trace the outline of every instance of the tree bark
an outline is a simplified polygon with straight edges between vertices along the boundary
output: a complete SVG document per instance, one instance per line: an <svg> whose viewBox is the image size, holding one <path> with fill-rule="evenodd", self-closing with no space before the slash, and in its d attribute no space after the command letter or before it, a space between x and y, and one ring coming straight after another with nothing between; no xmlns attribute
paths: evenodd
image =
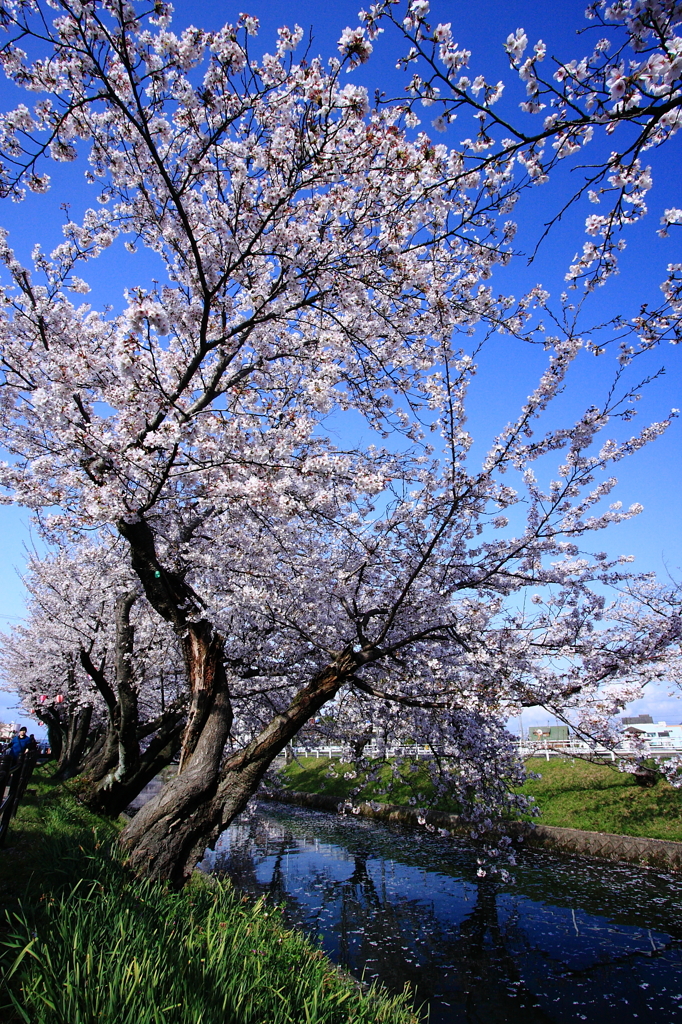
<svg viewBox="0 0 682 1024"><path fill-rule="evenodd" d="M270 724L244 749L222 761L233 718L224 663L224 640L206 616L202 601L180 574L164 568L158 560L153 531L143 517L131 522L120 520L117 528L130 545L131 563L153 608L172 625L182 645L191 703L183 740L179 774L137 813L120 837L132 867L139 872L181 884L187 879L207 846L243 809L275 757L281 752L302 727L337 692L345 679L357 668L358 660L350 647L342 652L304 688L299 691L286 711L275 716Z"/></svg>
<svg viewBox="0 0 682 1024"><path fill-rule="evenodd" d="M180 706L166 711L164 720L144 752L139 756L135 769L129 771L124 775L120 775L114 770L92 787L87 786L88 779L84 777L84 787L80 795L82 800L92 811L116 818L162 770L168 766L180 748L185 715L185 708Z"/></svg>
<svg viewBox="0 0 682 1024"><path fill-rule="evenodd" d="M220 770L217 742L210 758L204 756L204 730L189 764L182 773L165 786L161 793L142 808L121 835L121 844L128 854L129 864L139 872L180 885L186 881L207 847L245 807L271 763L302 727L329 700L335 696L343 682L357 667L351 650L344 652L297 694L287 710L277 715L247 747L228 757ZM214 733L217 741L220 734L219 730Z"/></svg>
<svg viewBox="0 0 682 1024"><path fill-rule="evenodd" d="M218 788L222 757L232 720L232 712L227 690L216 696L190 762L185 765L184 771L168 782L159 795L143 806L124 831L124 846L137 870L157 877L181 879L173 864L183 845L179 834L185 835L192 822L203 818L206 808L212 806ZM158 859L159 848L166 848L166 855ZM181 873L183 865L179 862L177 866Z"/></svg>
<svg viewBox="0 0 682 1024"><path fill-rule="evenodd" d="M65 779L77 774L82 757L87 743L93 710L92 705L87 705L69 712L66 734L63 738L62 748L55 777Z"/></svg>
<svg viewBox="0 0 682 1024"><path fill-rule="evenodd" d="M133 674L134 630L129 617L138 594L131 592L119 596L116 603L116 691L109 685L102 670L93 665L86 651L80 652L83 665L95 682L107 705L109 713L108 729L98 755L84 774L80 797L92 811L117 817L152 779L169 764L180 748L186 702L178 701L152 722L140 726L137 688ZM155 733L142 755L139 741L151 733Z"/></svg>
<svg viewBox="0 0 682 1024"><path fill-rule="evenodd" d="M188 624L181 639L191 699L191 704L186 729L183 738L180 765L180 773L190 763L211 717L214 703L219 694L225 695L221 705L230 705L227 693L227 681L223 662L224 640L205 618L197 622ZM222 747L226 744L232 722L231 708L227 716L222 712L212 718L209 732L218 728L218 720L226 723L223 728Z"/></svg>
<svg viewBox="0 0 682 1024"><path fill-rule="evenodd" d="M92 747L82 760L79 773L87 777L94 782L102 779L115 768L118 748L116 739L108 725L99 735Z"/></svg>
<svg viewBox="0 0 682 1024"><path fill-rule="evenodd" d="M180 573L165 569L157 555L154 532L143 517L131 522L120 520L117 525L120 533L130 545L132 567L139 578L149 602L161 617L171 624L181 644L190 698L190 705L186 729L182 742L180 773L188 767L201 746L200 760L210 757L207 752L215 747L218 734L222 734L222 746L227 741L232 717L223 662L224 640L205 615L203 602ZM204 744L204 734L206 728L209 732Z"/></svg>

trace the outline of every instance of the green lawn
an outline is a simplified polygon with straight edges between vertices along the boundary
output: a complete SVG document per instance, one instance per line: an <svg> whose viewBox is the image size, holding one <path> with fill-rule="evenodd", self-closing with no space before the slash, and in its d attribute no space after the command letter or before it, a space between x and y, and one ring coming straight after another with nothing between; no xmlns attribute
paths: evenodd
<svg viewBox="0 0 682 1024"><path fill-rule="evenodd" d="M555 758L535 758L527 762L528 769L541 775L540 779L528 781L521 791L534 797L541 812L538 823L571 828L682 841L682 793L661 780L651 790L638 786L631 775L619 772L606 765ZM404 779L389 793L384 792L390 772L389 766L384 767L379 781L364 785L364 778L346 779L343 774L352 770L352 766L327 759L306 757L287 766L280 775L285 788L311 793L325 793L345 800L358 785L362 790L354 799L406 804L413 797L419 806L428 806L432 790L423 772L404 772ZM456 806L443 801L433 804L436 809L456 812Z"/></svg>
<svg viewBox="0 0 682 1024"><path fill-rule="evenodd" d="M393 774L391 763L381 762L378 779L367 782L366 772L348 779L346 774L354 774L353 765L327 758L302 757L288 765L279 775L284 788L309 793L322 793L344 800L353 796L353 791L359 788L361 792L352 798L360 801L369 800L394 804L407 804L411 801L417 806L428 806L438 810L456 813L456 806L447 799L432 801L433 788L424 768L417 763L413 767L403 764L399 778Z"/></svg>
<svg viewBox="0 0 682 1024"><path fill-rule="evenodd" d="M61 879L66 866L50 861L54 842L63 843L77 850L85 835L92 837L94 828L98 841L112 842L123 826L105 819L97 818L75 801L66 785L54 782L51 778L55 765L48 765L35 770L15 818L10 825L4 848L0 849L0 923L4 920L6 911L14 909L20 899L30 902L40 897L48 884L54 886Z"/></svg>
<svg viewBox="0 0 682 1024"><path fill-rule="evenodd" d="M543 824L594 831L682 841L682 791L674 789L662 779L650 790L637 785L632 775L618 772L606 765L555 758L548 762L543 758L535 758L526 763L529 769L540 774L542 779L528 781L521 792L534 796L542 813L538 821Z"/></svg>

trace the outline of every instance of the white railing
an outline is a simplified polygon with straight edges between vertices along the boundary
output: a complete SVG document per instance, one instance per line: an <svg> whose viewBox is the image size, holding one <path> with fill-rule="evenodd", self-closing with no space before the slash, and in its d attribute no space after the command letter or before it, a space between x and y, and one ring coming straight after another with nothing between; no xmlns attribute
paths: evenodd
<svg viewBox="0 0 682 1024"><path fill-rule="evenodd" d="M593 747L584 741L573 739L566 741L519 741L519 753L524 758L535 756L545 756L548 761L551 756L560 756L595 757L614 761L618 758L632 758L636 756L670 756L682 752L682 741L661 739L637 744L626 740L617 747L613 749L600 745Z"/></svg>
<svg viewBox="0 0 682 1024"><path fill-rule="evenodd" d="M431 757L433 753L431 746L414 745L394 746L379 748L369 744L364 749L363 754L367 757L374 757L384 755L392 757L401 756ZM338 746L296 746L292 748L294 755L298 757L333 758L348 758L353 756L350 747Z"/></svg>
<svg viewBox="0 0 682 1024"><path fill-rule="evenodd" d="M619 757L631 758L637 755L670 756L682 752L682 741L667 741L661 740L640 744L625 741L614 750L600 745L595 748L583 741L575 739L564 741L535 741L519 740L518 746L519 754L522 758L545 756L548 761L552 756L577 757L591 757L614 761ZM398 745L379 748L371 743L364 748L364 756L369 757L386 756L390 757L411 756L426 758L434 756L432 748L427 745ZM338 745L312 746L297 745L292 748L295 757L307 757L337 759L352 759L350 747Z"/></svg>

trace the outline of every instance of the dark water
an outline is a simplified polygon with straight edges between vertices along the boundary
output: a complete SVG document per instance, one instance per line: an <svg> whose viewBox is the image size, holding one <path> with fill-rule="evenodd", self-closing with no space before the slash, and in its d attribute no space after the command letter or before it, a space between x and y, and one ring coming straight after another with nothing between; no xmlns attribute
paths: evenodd
<svg viewBox="0 0 682 1024"><path fill-rule="evenodd" d="M226 873L243 889L285 903L288 918L320 941L331 958L367 980L378 978L392 991L401 991L406 981L417 990L417 1001L430 1004L430 1024L560 1024L587 1021L591 1024L682 1023L682 878L645 870L529 852L520 856L513 885L478 878L474 844L352 817L347 818L283 805L264 805L252 820L231 826L201 866Z"/></svg>

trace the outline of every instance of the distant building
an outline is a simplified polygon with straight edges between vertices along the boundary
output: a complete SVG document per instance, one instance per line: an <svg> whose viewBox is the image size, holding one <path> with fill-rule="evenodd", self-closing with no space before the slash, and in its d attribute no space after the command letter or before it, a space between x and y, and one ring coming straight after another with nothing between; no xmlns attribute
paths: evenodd
<svg viewBox="0 0 682 1024"><path fill-rule="evenodd" d="M682 725L669 725L665 722L654 723L650 721L642 724L636 723L628 726L626 731L631 735L638 735L647 741L651 747L660 747L682 749Z"/></svg>
<svg viewBox="0 0 682 1024"><path fill-rule="evenodd" d="M565 725L556 725L554 726L533 726L528 731L528 740L532 742L568 742L569 738L569 727Z"/></svg>
<svg viewBox="0 0 682 1024"><path fill-rule="evenodd" d="M653 720L651 716L646 714L642 714L632 717L624 717L621 721L624 726L653 724Z"/></svg>

